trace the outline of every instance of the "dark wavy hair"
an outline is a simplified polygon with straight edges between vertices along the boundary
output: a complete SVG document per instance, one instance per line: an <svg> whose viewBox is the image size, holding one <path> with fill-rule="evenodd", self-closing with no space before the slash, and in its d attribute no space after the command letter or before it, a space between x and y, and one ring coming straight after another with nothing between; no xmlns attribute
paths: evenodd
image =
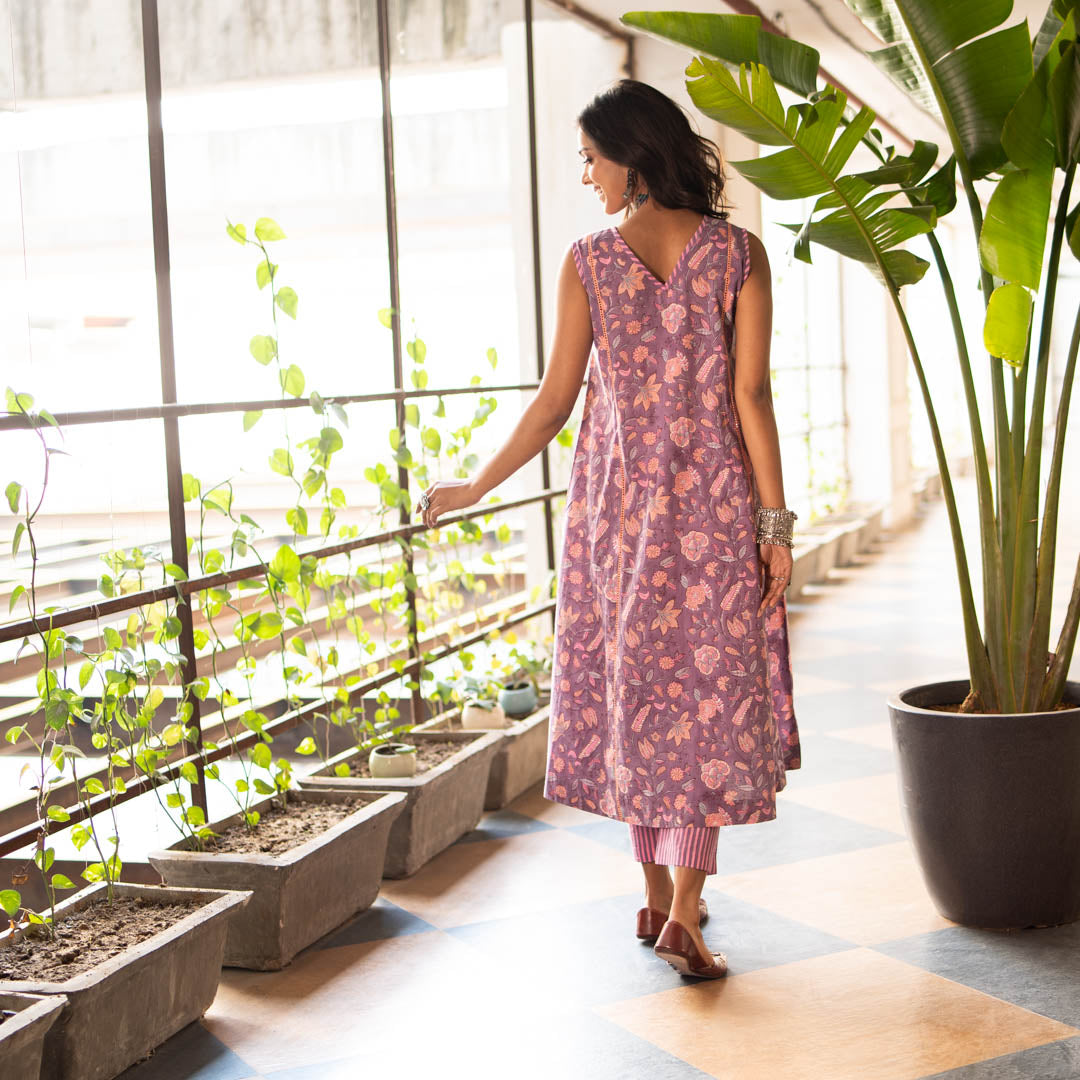
<svg viewBox="0 0 1080 1080"><path fill-rule="evenodd" d="M723 198L725 180L723 156L717 145L692 129L688 116L676 102L655 88L639 80L623 79L597 95L579 114L576 122L604 157L633 169L658 205L672 209L690 209L708 216L727 219L728 210Z"/></svg>

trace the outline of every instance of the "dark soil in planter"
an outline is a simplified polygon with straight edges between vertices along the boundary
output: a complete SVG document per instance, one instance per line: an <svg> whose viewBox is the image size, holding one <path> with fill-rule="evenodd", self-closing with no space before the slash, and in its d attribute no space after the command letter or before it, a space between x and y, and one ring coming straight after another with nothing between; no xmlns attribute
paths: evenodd
<svg viewBox="0 0 1080 1080"><path fill-rule="evenodd" d="M416 776L423 774L471 744L458 740L446 739L442 740L422 739L418 743ZM349 759L350 775L355 777L372 778L368 763L368 751L361 751Z"/></svg>
<svg viewBox="0 0 1080 1080"><path fill-rule="evenodd" d="M214 853L258 853L270 855L281 854L321 834L360 808L372 801L370 797L357 794L339 802L327 803L292 800L284 812L276 802L262 811L258 826L252 832L242 821L222 831L217 839L207 844L206 851Z"/></svg>
<svg viewBox="0 0 1080 1080"><path fill-rule="evenodd" d="M56 926L56 941L50 941L43 935L36 937L23 937L18 941L0 946L0 980L60 982L87 971L177 923L204 904L204 900L195 899L185 902L170 902L158 904L141 897L116 897L112 902L98 901L79 911L63 916Z"/></svg>
<svg viewBox="0 0 1080 1080"><path fill-rule="evenodd" d="M932 706L933 710L940 711L959 713L961 703L951 703L949 704L940 704ZM1058 711L1078 708L1077 704L1066 701L1062 701L1048 711ZM965 715L997 715L984 713L977 710L974 714L962 714Z"/></svg>

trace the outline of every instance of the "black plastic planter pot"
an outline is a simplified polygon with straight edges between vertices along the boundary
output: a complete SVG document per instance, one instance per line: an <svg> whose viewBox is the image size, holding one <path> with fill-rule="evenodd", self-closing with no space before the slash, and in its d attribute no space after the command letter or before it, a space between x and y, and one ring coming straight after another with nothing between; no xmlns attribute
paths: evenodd
<svg viewBox="0 0 1080 1080"><path fill-rule="evenodd" d="M941 915L964 926L988 929L1017 929L1063 925L1080 919L1080 703L1080 682L1066 682L1064 701L1077 707L1042 713L1001 714L959 713L939 710L937 706L962 702L971 686L967 679L916 686L889 697L888 704L897 756L899 792L908 829L931 900Z"/></svg>

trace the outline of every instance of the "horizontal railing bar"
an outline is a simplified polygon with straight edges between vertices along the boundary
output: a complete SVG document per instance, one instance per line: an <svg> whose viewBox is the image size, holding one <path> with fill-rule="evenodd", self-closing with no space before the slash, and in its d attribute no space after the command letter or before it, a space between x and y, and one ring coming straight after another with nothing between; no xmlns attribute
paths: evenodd
<svg viewBox="0 0 1080 1080"><path fill-rule="evenodd" d="M215 743L227 738L229 726L235 724L247 709L266 712L277 711L283 706L282 715L287 711L287 697L278 696L258 701L243 701L234 706L221 705L216 711L202 714L202 736ZM0 811L0 821L13 816L17 819L7 827L12 831L36 821L35 795L29 795ZM486 604L485 609L492 609L492 622L485 627L488 633L500 618L504 621L515 616L525 603L520 592ZM397 659L408 660L408 650L397 649L382 656L383 667L377 676L372 676L374 688L401 678L392 666ZM59 779L52 784L54 800L77 799L77 790L72 779ZM440 622L431 626L420 650L428 652L449 635L438 629ZM134 763L123 767L115 766L114 771L125 783L137 781L141 775ZM97 767L84 769L78 780L83 783L92 777L100 777L108 773L109 764L106 759ZM165 764L174 759L181 761L186 757L185 748L182 744L165 751ZM357 666L340 672L340 680L345 679L367 668L369 663L361 657ZM174 683L162 688L167 691L183 689ZM30 703L40 710L40 701L35 697ZM351 697L354 691L341 681ZM320 699L332 707L333 703L324 697ZM373 688L370 681L364 684L366 689ZM21 809L21 813L14 814L15 809Z"/></svg>
<svg viewBox="0 0 1080 1080"><path fill-rule="evenodd" d="M146 793L177 778L183 765L196 763L200 755L191 754L161 769L155 778L144 776L128 785L125 792L96 796L84 804L78 804L66 808L70 820L61 823L41 819L0 838L0 857L10 854L52 832L58 832L119 804ZM557 602L553 599L534 606L504 620L496 627L488 626L446 646L426 660L417 657L405 662L401 671L384 672L357 685L350 693L350 701L386 683L401 680L407 672L423 663L434 664L470 645L487 637L493 629L503 629L525 622L555 608ZM272 735L290 730L306 720L327 704L318 699L265 724L263 731ZM247 731L226 745L202 754L202 760L208 764L228 757L253 745L260 740L259 732Z"/></svg>
<svg viewBox="0 0 1080 1080"><path fill-rule="evenodd" d="M309 397L295 398L280 398L249 401L209 403L174 403L116 409L62 412L53 415L60 427L81 424L123 422L266 410L311 407ZM509 392L519 390L538 389L539 382L493 386L469 386L440 389L396 389L372 394L323 396L324 402L342 405L360 403L375 403L400 399L478 393ZM0 417L0 431L26 428L28 421L20 414L10 414Z"/></svg>
<svg viewBox="0 0 1080 1080"><path fill-rule="evenodd" d="M264 573L263 564L259 563L221 573L192 578L151 589L134 592L93 604L0 626L0 643L58 628L96 619L167 599L225 585ZM379 544L389 543L399 537L430 531L426 525L420 524L403 526L374 535L298 553L301 557L314 556L320 559ZM474 509L440 520L438 528L444 528L457 522L488 513L499 513L565 495L567 488L548 490L513 501L484 504L481 509Z"/></svg>

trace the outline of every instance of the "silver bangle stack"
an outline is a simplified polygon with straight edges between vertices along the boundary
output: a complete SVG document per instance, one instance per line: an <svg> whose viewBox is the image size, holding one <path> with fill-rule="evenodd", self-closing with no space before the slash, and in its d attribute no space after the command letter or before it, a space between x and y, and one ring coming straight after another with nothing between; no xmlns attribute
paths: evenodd
<svg viewBox="0 0 1080 1080"><path fill-rule="evenodd" d="M798 515L789 509L782 507L758 507L756 511L756 525L755 542L761 544L779 544L793 548L792 532L793 522Z"/></svg>

